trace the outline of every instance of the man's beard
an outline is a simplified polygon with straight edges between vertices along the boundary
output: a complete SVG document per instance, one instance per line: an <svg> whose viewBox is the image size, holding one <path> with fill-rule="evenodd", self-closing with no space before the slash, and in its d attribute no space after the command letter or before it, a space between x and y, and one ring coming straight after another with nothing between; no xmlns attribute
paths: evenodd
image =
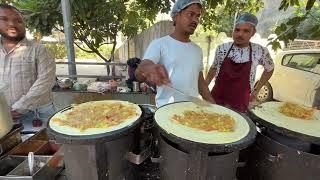
<svg viewBox="0 0 320 180"><path fill-rule="evenodd" d="M0 31L0 33L1 37L10 40L8 41L18 42L25 38L26 33L25 32L23 33L16 34L18 35L13 37L11 36L10 36L6 33Z"/></svg>

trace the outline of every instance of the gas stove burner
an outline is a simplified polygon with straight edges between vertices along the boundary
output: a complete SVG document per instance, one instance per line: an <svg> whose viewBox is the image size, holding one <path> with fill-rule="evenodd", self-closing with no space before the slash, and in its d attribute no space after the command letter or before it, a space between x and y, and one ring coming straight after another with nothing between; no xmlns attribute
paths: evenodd
<svg viewBox="0 0 320 180"><path fill-rule="evenodd" d="M155 126L154 120L152 119L153 122L149 121L151 120L147 121L146 122L144 125L144 129L146 130L150 130L154 128Z"/></svg>
<svg viewBox="0 0 320 180"><path fill-rule="evenodd" d="M155 105L147 104L140 104L140 106L143 110L145 116L153 116L156 110L157 109Z"/></svg>
<svg viewBox="0 0 320 180"><path fill-rule="evenodd" d="M143 111L142 119L144 123L143 124L142 128L145 130L150 130L154 128L155 127L154 114L157 108L156 107L156 106L148 104L144 104L140 105L140 106Z"/></svg>

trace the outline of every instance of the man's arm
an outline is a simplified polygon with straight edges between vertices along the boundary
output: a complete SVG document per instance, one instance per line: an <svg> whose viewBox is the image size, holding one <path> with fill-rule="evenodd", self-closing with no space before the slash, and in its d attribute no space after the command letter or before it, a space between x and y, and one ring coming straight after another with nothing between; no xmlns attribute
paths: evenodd
<svg viewBox="0 0 320 180"><path fill-rule="evenodd" d="M271 77L274 71L275 70L272 70L269 72L265 70L264 70L262 75L260 79L255 86L251 94L251 98L250 99L251 101L255 100L256 97L261 88L266 84Z"/></svg>
<svg viewBox="0 0 320 180"><path fill-rule="evenodd" d="M252 92L251 91L251 96L250 100L252 101L255 100L256 97L261 88L266 84L271 77L273 73L274 69L274 63L271 57L267 48L263 48L262 52L262 56L259 62L264 68L264 70L260 79L255 86Z"/></svg>
<svg viewBox="0 0 320 180"><path fill-rule="evenodd" d="M38 61L37 64L37 78L29 90L26 95L22 96L19 100L12 105L12 109L15 110L23 110L32 109L36 108L37 104L39 101L39 97L49 92L53 86L55 82L55 72L56 68L54 58L53 58L45 47L40 47L39 49L39 53L37 56Z"/></svg>
<svg viewBox="0 0 320 180"><path fill-rule="evenodd" d="M209 85L214 77L215 77L217 70L218 65L219 67L219 63L221 63L221 60L223 57L222 58L219 52L221 52L222 45L219 45L216 49L215 55L213 63L210 68L205 80L206 80L207 84Z"/></svg>
<svg viewBox="0 0 320 180"><path fill-rule="evenodd" d="M216 73L216 68L215 68L211 66L205 80L208 85L209 85L212 80L214 77Z"/></svg>
<svg viewBox="0 0 320 180"><path fill-rule="evenodd" d="M198 83L198 87L200 95L204 98L203 99L212 103L215 103L214 99L213 99L209 90L207 82L205 81L203 76L203 72L201 72L203 71L199 72Z"/></svg>
<svg viewBox="0 0 320 180"><path fill-rule="evenodd" d="M265 70L264 70L262 75L260 79L257 83L255 87L253 88L256 89L258 92L262 87L263 86L268 82L268 81L271 77L274 71L275 70L272 70L269 72Z"/></svg>
<svg viewBox="0 0 320 180"><path fill-rule="evenodd" d="M156 64L154 63L150 60L143 60L138 66L138 67L135 72L135 75L138 81L142 82L146 82L146 81L159 86L165 84L169 84L170 82L167 71L166 70L164 66L160 64Z"/></svg>
<svg viewBox="0 0 320 180"><path fill-rule="evenodd" d="M11 110L11 115L14 121L22 116L23 115L15 110Z"/></svg>

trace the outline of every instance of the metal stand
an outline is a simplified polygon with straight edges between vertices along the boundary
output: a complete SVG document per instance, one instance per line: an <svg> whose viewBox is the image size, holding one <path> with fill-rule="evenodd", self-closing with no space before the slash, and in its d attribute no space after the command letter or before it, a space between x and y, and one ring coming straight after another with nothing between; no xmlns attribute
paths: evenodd
<svg viewBox="0 0 320 180"><path fill-rule="evenodd" d="M65 157L64 155L66 169L66 173L69 180L119 180L130 179L130 169L129 164L125 157L127 152L130 148L131 143L133 142L132 138L128 134L128 136L116 140L103 143L99 143L83 145L73 144L64 144Z"/></svg>
<svg viewBox="0 0 320 180"><path fill-rule="evenodd" d="M172 146L173 144L168 140L161 136L160 141L160 154L162 158L160 164L160 176L162 180L236 180L236 171L238 164L238 160L239 150L231 153L224 153L218 154L205 151L199 150L194 149L189 152L184 152Z"/></svg>
<svg viewBox="0 0 320 180"><path fill-rule="evenodd" d="M302 151L289 147L278 142L260 133L259 133L257 137L256 142L250 149L247 154L248 161L247 166L240 170L238 180L282 180L286 179L295 180L318 180L320 177L320 158L319 154L313 154Z"/></svg>

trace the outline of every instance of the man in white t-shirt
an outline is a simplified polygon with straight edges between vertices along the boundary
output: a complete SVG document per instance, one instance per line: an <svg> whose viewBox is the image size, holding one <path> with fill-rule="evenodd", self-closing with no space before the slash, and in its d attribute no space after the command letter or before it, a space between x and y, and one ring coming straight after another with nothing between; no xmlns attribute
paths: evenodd
<svg viewBox="0 0 320 180"><path fill-rule="evenodd" d="M136 71L136 76L139 81L146 81L157 85L156 105L159 107L172 102L187 101L186 97L165 86L166 85L172 86L177 89L188 95L195 96L201 95L204 100L214 103L207 85L204 79L202 71L203 69L203 64L202 59L203 57L201 48L191 41L189 37L193 34L199 22L200 17L202 13L202 5L200 0L177 0L172 10L171 16L174 22L175 29L173 33L171 34L155 40L151 42L145 53L142 63L138 67Z"/></svg>
<svg viewBox="0 0 320 180"><path fill-rule="evenodd" d="M221 44L217 47L214 62L209 71L206 80L208 85L215 76L215 85L212 90L211 93L216 103L230 108L239 112L246 112L248 108L249 102L254 100L257 94L262 87L270 78L273 72L274 64L267 49L257 44L250 42L251 37L253 37L256 31L255 28L258 22L257 18L253 15L249 13L244 13L237 18L233 33L233 42ZM264 71L258 83L255 86L255 76L258 64L264 66Z"/></svg>

